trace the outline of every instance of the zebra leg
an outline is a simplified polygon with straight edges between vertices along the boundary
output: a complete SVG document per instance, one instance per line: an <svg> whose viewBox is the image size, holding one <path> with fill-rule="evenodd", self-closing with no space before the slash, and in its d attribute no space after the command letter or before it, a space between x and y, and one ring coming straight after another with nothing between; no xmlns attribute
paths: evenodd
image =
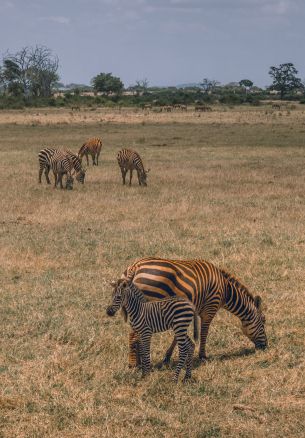
<svg viewBox="0 0 305 438"><path fill-rule="evenodd" d="M59 173L58 176L59 181L60 185L60 188L63 189L62 178L63 178L63 174L61 173Z"/></svg>
<svg viewBox="0 0 305 438"><path fill-rule="evenodd" d="M49 178L50 166L47 166L45 169L45 175L47 183L47 184L51 184L51 182Z"/></svg>
<svg viewBox="0 0 305 438"><path fill-rule="evenodd" d="M96 165L95 154L92 155L93 165Z"/></svg>
<svg viewBox="0 0 305 438"><path fill-rule="evenodd" d="M43 171L43 167L40 167L39 170L39 175L38 182L41 183L42 182L41 179Z"/></svg>
<svg viewBox="0 0 305 438"><path fill-rule="evenodd" d="M150 332L146 332L141 334L139 342L140 350L140 356L142 372L142 377L145 377L150 371L151 366L150 359L150 350L151 338L151 334Z"/></svg>
<svg viewBox="0 0 305 438"><path fill-rule="evenodd" d="M140 187L141 185L140 174L138 170L137 172L138 180Z"/></svg>
<svg viewBox="0 0 305 438"><path fill-rule="evenodd" d="M181 369L184 367L189 351L189 346L187 340L187 335L186 333L182 334L181 333L177 336L177 340L179 351L179 358L175 373L173 379L174 382L177 383Z"/></svg>
<svg viewBox="0 0 305 438"><path fill-rule="evenodd" d="M131 186L132 179L133 169L130 169L130 179L129 186Z"/></svg>
<svg viewBox="0 0 305 438"><path fill-rule="evenodd" d="M188 348L188 354L186 360L186 371L185 376L183 380L183 382L185 382L191 378L192 367L195 345L189 337L190 336L187 336Z"/></svg>
<svg viewBox="0 0 305 438"><path fill-rule="evenodd" d="M140 357L139 344L139 340L137 334L133 331L131 331L129 335L129 349L128 364L129 368L134 368L140 365Z"/></svg>
<svg viewBox="0 0 305 438"><path fill-rule="evenodd" d="M127 172L128 171L123 168L121 168L122 177L123 181L123 185L125 185L125 181Z"/></svg>
<svg viewBox="0 0 305 438"><path fill-rule="evenodd" d="M199 355L199 359L204 362L207 358L206 351L206 344L209 328L212 321L218 309L218 306L217 309L209 309L209 313L206 309L200 314L201 320L201 331L200 340Z"/></svg>
<svg viewBox="0 0 305 438"><path fill-rule="evenodd" d="M54 184L54 188L58 187L57 186L58 181L57 177L57 173L53 172L54 176L55 183Z"/></svg>
<svg viewBox="0 0 305 438"><path fill-rule="evenodd" d="M99 157L99 153L97 153L96 158L96 165L98 166Z"/></svg>
<svg viewBox="0 0 305 438"><path fill-rule="evenodd" d="M169 365L170 361L171 358L174 350L177 344L177 341L175 336L172 343L170 346L166 352L166 353L162 362L162 365L166 365L165 366Z"/></svg>

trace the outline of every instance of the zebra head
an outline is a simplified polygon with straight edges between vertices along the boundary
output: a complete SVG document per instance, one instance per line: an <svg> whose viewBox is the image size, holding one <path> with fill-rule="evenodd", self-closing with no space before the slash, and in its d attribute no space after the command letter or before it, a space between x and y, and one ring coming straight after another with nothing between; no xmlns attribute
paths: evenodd
<svg viewBox="0 0 305 438"><path fill-rule="evenodd" d="M68 174L67 176L66 183L66 189L68 190L72 190L73 188L73 180L74 182L73 176L72 176Z"/></svg>
<svg viewBox="0 0 305 438"><path fill-rule="evenodd" d="M126 288L128 291L128 287L130 283L126 280L121 279L116 282L112 283L114 290L112 298L112 303L111 305L107 307L106 312L108 316L114 316L117 311L122 307L123 308L125 303L126 297Z"/></svg>
<svg viewBox="0 0 305 438"><path fill-rule="evenodd" d="M147 174L149 173L150 169L145 170L143 167L143 171L140 173L140 177L141 185L147 186Z"/></svg>
<svg viewBox="0 0 305 438"><path fill-rule="evenodd" d="M77 172L76 175L76 180L81 183L84 184L85 177L86 171L87 170L83 168Z"/></svg>
<svg viewBox="0 0 305 438"><path fill-rule="evenodd" d="M246 320L242 321L242 330L245 335L254 343L256 349L263 349L267 348L268 344L267 338L265 330L265 317L262 311L261 306L262 301L260 296L256 296L254 299L254 307L255 307L252 318L250 320Z"/></svg>

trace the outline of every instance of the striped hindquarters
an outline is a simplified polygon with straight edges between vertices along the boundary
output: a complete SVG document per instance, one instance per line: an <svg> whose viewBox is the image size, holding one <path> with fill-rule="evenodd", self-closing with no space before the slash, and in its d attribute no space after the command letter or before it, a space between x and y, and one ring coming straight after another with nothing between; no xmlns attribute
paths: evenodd
<svg viewBox="0 0 305 438"><path fill-rule="evenodd" d="M74 169L76 173L76 180L81 183L84 184L85 176L85 169L82 167L80 158L72 152L68 150L64 151L64 153L71 159L73 166Z"/></svg>
<svg viewBox="0 0 305 438"><path fill-rule="evenodd" d="M73 169L73 163L69 155L64 151L57 150L50 158L50 164L53 171L53 172L58 173L67 174L71 174Z"/></svg>
<svg viewBox="0 0 305 438"><path fill-rule="evenodd" d="M41 179L43 171L45 170L45 174L47 183L50 184L49 176L48 176L51 166L51 162L50 160L53 155L57 150L58 149L50 148L45 148L40 151L38 155L39 167L39 183L41 183Z"/></svg>

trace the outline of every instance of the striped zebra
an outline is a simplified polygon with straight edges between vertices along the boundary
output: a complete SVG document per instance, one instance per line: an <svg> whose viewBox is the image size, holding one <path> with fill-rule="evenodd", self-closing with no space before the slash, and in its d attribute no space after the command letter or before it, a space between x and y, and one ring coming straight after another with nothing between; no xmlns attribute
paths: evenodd
<svg viewBox="0 0 305 438"><path fill-rule="evenodd" d="M60 184L60 188L63 189L62 179L64 174L67 176L66 183L66 189L71 190L73 189L73 178L72 173L73 167L73 163L70 156L68 154L64 154L60 151L57 151L51 156L50 161L51 168L52 168L55 180L54 188L56 188L58 183Z"/></svg>
<svg viewBox="0 0 305 438"><path fill-rule="evenodd" d="M186 371L184 381L191 378L192 364L194 348L194 344L187 334L188 327L194 319L194 337L197 341L196 318L194 305L188 301L178 297L152 302L147 302L144 295L132 282L124 280L119 280L113 294L112 304L107 307L106 311L109 316L112 316L123 306L129 318L132 329L136 332L139 340L139 355L143 378L150 370L150 347L152 334L166 331L170 329L174 331L179 350L179 359L173 379L177 383L181 369L186 365Z"/></svg>
<svg viewBox="0 0 305 438"><path fill-rule="evenodd" d="M45 171L45 175L47 183L52 184L49 178L49 174L51 167L51 159L54 153L60 153L64 155L68 155L72 161L73 167L76 174L76 180L84 185L85 175L86 170L82 168L80 159L74 154L70 151L61 150L52 148L45 148L40 151L38 155L39 167L39 183L41 183L41 179L43 171Z"/></svg>
<svg viewBox="0 0 305 438"><path fill-rule="evenodd" d="M127 268L122 277L133 282L144 294L148 300L153 300L179 296L190 301L194 304L197 313L201 319L201 328L199 357L202 361L206 359L206 342L210 325L218 310L222 307L235 315L241 320L243 333L252 341L257 349L263 349L267 347L267 337L265 331L265 319L261 307L261 300L259 296L253 297L246 287L232 275L209 262L202 260L174 260L150 257L138 260ZM129 355L129 365L132 367L136 365L137 359L135 352L137 338L134 332L130 332L129 341L130 348ZM168 363L170 359L176 344L175 339L164 357L164 363Z"/></svg>
<svg viewBox="0 0 305 438"><path fill-rule="evenodd" d="M80 159L81 161L83 157L85 154L87 162L87 165L89 165L89 160L88 155L91 155L93 163L93 165L98 165L99 156L101 151L102 145L102 140L99 138L95 137L87 140L81 147L78 153Z"/></svg>
<svg viewBox="0 0 305 438"><path fill-rule="evenodd" d="M132 173L135 168L137 172L138 179L140 187L141 185L148 186L146 181L149 170L145 170L143 164L142 160L137 152L129 149L123 149L118 152L117 159L120 168L122 173L123 185L125 185L125 180L128 169L130 172L130 180L129 185L131 186L132 177Z"/></svg>

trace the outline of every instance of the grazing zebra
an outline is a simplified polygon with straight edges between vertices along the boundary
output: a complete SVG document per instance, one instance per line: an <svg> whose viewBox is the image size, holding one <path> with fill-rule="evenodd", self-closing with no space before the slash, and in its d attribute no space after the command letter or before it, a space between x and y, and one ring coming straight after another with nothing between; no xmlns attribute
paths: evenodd
<svg viewBox="0 0 305 438"><path fill-rule="evenodd" d="M51 156L50 161L51 167L53 171L55 182L54 188L56 188L58 183L60 184L60 188L63 189L62 178L65 173L67 175L66 184L66 189L71 190L73 189L73 177L72 175L73 163L69 155L65 154L60 151L57 151Z"/></svg>
<svg viewBox="0 0 305 438"><path fill-rule="evenodd" d="M49 174L51 167L51 158L55 153L59 153L68 155L72 161L74 169L76 173L76 180L79 182L84 183L85 175L85 170L81 167L81 162L77 155L74 154L70 151L62 151L57 149L51 148L45 148L40 151L38 155L39 165L39 183L41 183L41 179L43 171L45 171L45 175L47 183L52 184L49 178Z"/></svg>
<svg viewBox="0 0 305 438"><path fill-rule="evenodd" d="M130 172L130 180L129 185L131 186L132 177L132 173L135 168L137 172L138 179L140 187L141 185L148 186L146 181L149 170L145 170L143 164L142 160L137 152L129 149L123 149L118 152L117 159L120 168L122 173L123 185L125 185L125 180L128 169Z"/></svg>
<svg viewBox="0 0 305 438"><path fill-rule="evenodd" d="M178 297L152 302L146 302L145 296L132 282L125 280L119 280L114 291L112 303L106 310L108 315L112 316L118 311L120 307L124 307L133 329L137 334L139 339L139 354L143 377L150 371L150 347L152 334L166 331L172 329L175 334L175 339L178 345L179 351L179 361L173 378L176 383L181 370L186 364L186 372L184 380L190 379L191 375L194 344L188 336L187 331L190 324L194 319L194 338L196 339L196 318L194 306L190 302Z"/></svg>
<svg viewBox="0 0 305 438"><path fill-rule="evenodd" d="M241 321L243 332L254 344L257 349L263 349L267 347L267 339L265 331L265 318L261 309L261 300L259 296L253 297L245 286L232 275L209 262L202 260L173 260L158 258L143 258L130 265L123 274L121 278L132 281L144 294L148 300L153 300L179 296L190 301L195 305L196 311L201 319L201 330L199 356L201 360L206 360L206 342L210 325L218 310L224 308L238 317ZM134 332L130 332L130 340L129 365L132 367L136 365L137 359L135 352L137 338ZM168 363L175 346L175 340L165 355L164 363Z"/></svg>
<svg viewBox="0 0 305 438"><path fill-rule="evenodd" d="M102 140L99 138L95 137L87 140L81 147L78 153L80 159L81 161L83 157L85 154L87 162L87 165L89 165L89 160L88 155L91 155L93 163L93 165L97 165L98 167L98 161L102 146Z"/></svg>

